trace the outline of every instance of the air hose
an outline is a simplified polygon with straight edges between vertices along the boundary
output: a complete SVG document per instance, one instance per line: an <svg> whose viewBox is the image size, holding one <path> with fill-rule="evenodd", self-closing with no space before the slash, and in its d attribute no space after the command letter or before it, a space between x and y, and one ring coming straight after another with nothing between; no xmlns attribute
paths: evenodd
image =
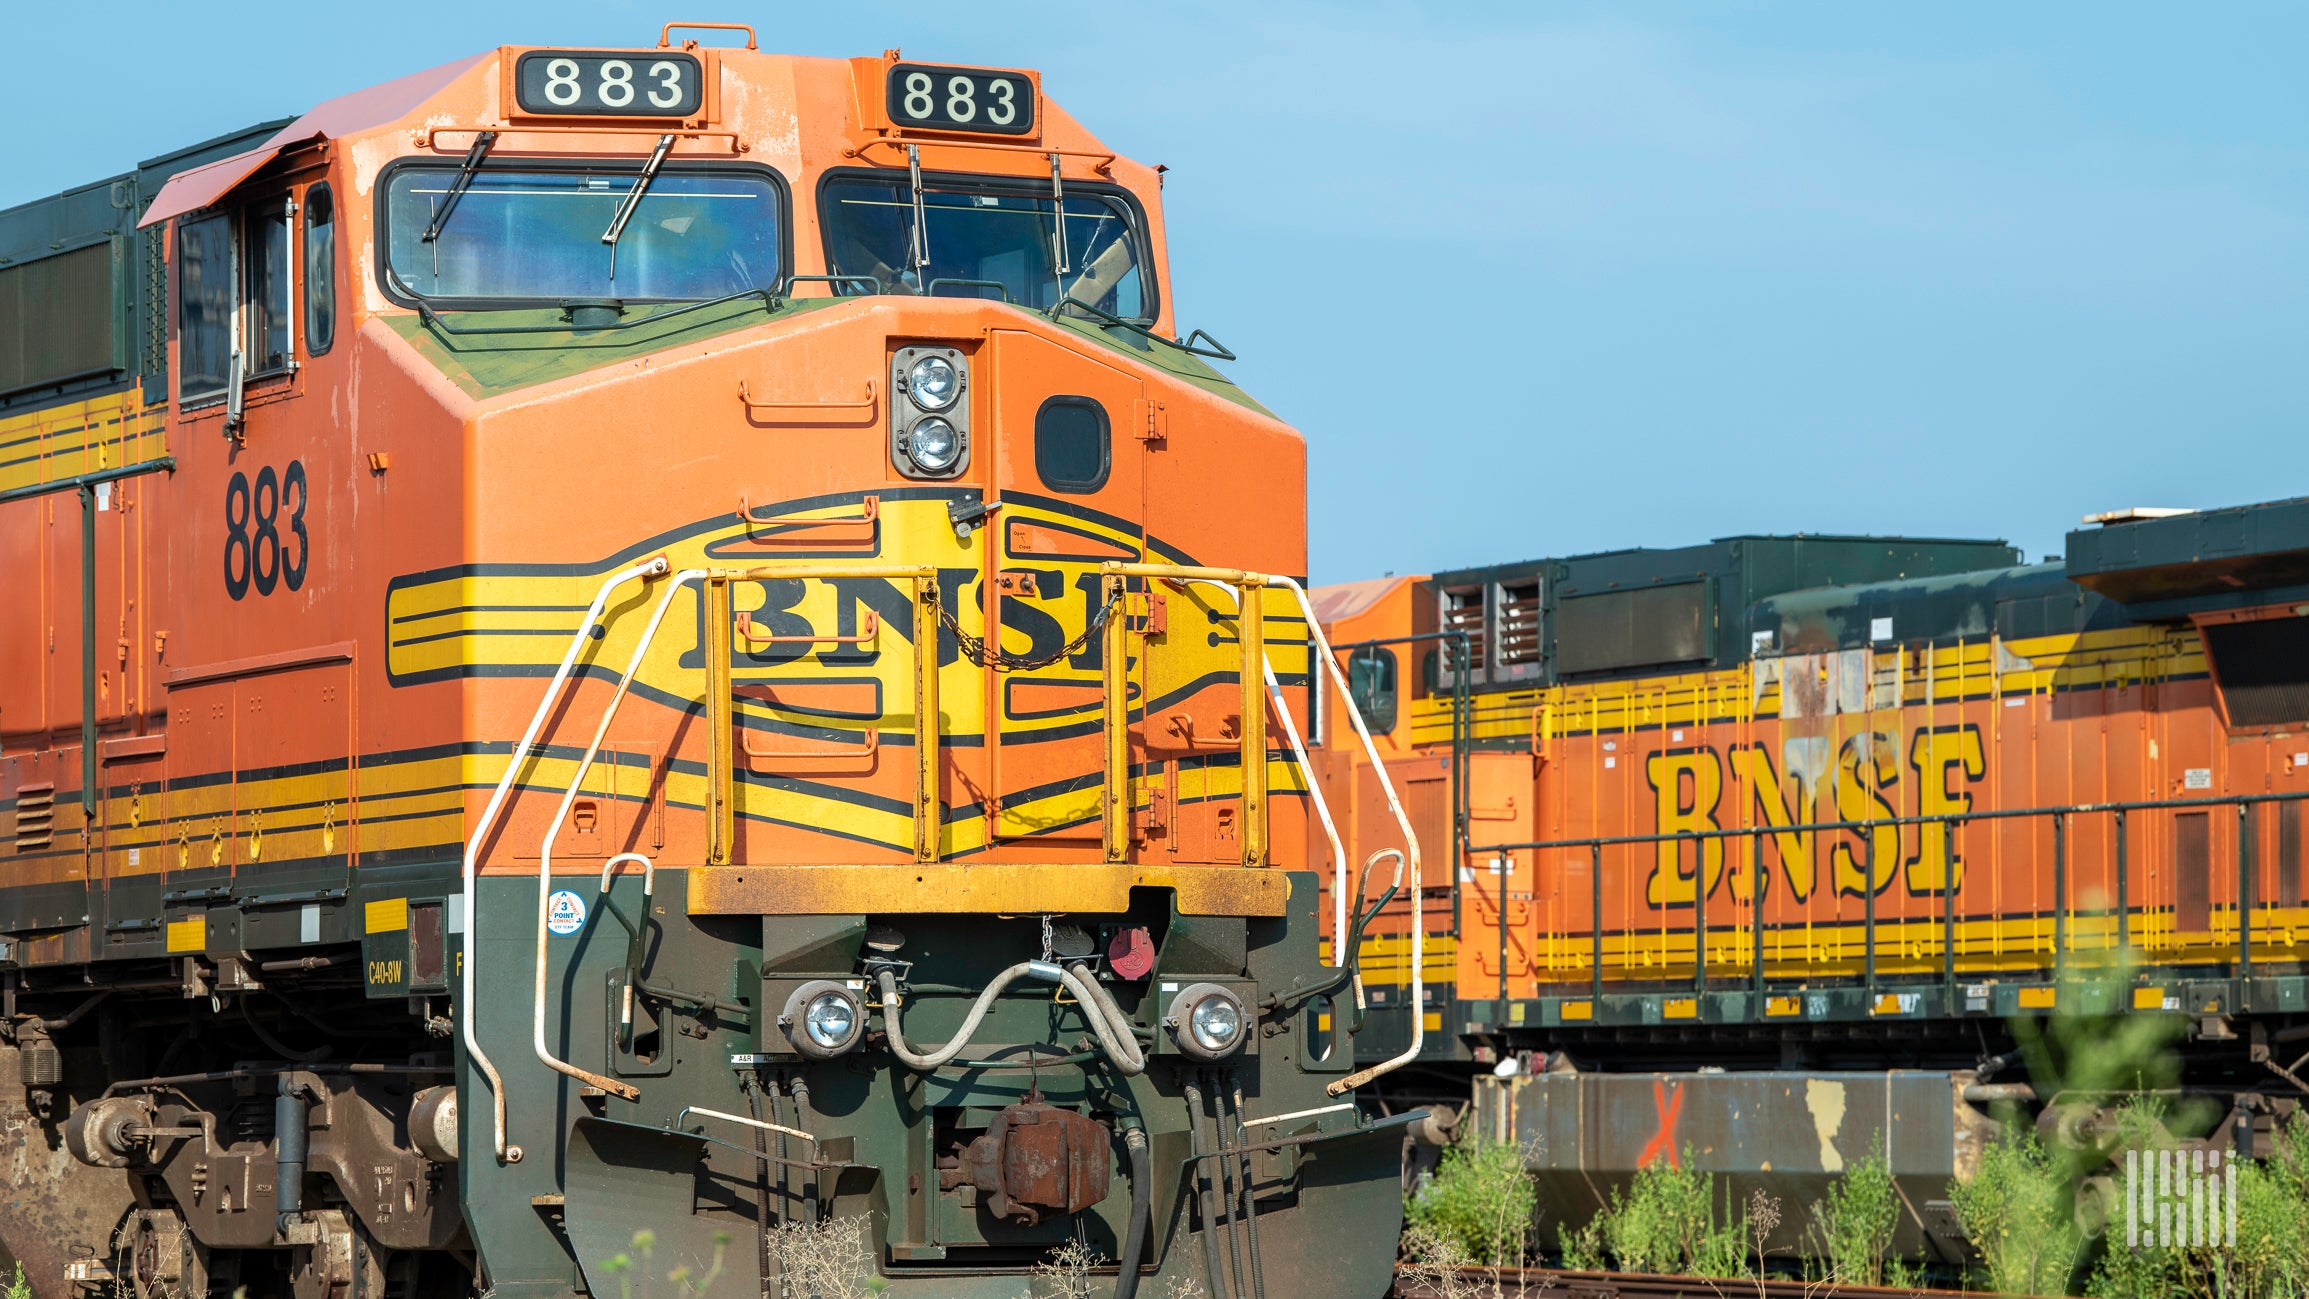
<svg viewBox="0 0 2309 1299"><path fill-rule="evenodd" d="M1143 1073L1146 1061L1127 1020L1109 994L1082 970L1037 960L1017 963L1001 972L978 996L954 1037L942 1046L921 1052L911 1048L904 1039L895 974L887 967L877 973L885 1024L891 1049L901 1062L925 1072L944 1066L962 1055L996 997L1018 979L1029 976L1061 984L1074 994L1111 1063L1127 1077Z"/></svg>
<svg viewBox="0 0 2309 1299"><path fill-rule="evenodd" d="M1130 1214L1121 1248L1116 1287L1112 1299L1134 1299L1139 1285L1151 1207L1151 1160L1147 1138L1143 1127L1131 1126L1123 1131L1131 1188Z"/></svg>

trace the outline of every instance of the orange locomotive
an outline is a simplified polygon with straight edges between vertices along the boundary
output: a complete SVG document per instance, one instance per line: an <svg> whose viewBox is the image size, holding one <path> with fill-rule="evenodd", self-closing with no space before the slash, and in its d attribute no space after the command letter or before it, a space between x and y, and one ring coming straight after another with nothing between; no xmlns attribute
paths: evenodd
<svg viewBox="0 0 2309 1299"><path fill-rule="evenodd" d="M1207 364L1225 349L1173 323L1157 171L1117 156L1043 95L1037 73L880 59L802 59L670 39L651 49L507 48L405 78L0 217L12 373L0 374L0 545L21 583L0 626L0 945L15 1197L0 1238L45 1295L109 1281L136 1294L601 1294L645 1228L648 1266L776 1277L813 1240L903 1290L998 1295L1070 1237L1098 1253L1118 1295L1192 1275L1214 1294L1379 1292L1393 1257L1397 1129L1341 1098L1364 1080L1308 1007L1347 975L1321 962L1302 753L1309 655L1301 438Z"/></svg>
<svg viewBox="0 0 2309 1299"><path fill-rule="evenodd" d="M2009 1021L2067 1011L2187 1017L2186 1086L2214 1091L2230 1113L2212 1142L2246 1150L2307 1090L2297 1059L2309 1014L2301 835L2309 777L2309 505L2296 501L2212 512L2129 511L2069 536L2066 561L2027 566L2003 543L1852 537L1749 537L1323 588L1317 608L1431 853L1419 885L1430 921L1415 989L1405 902L1391 899L1361 933L1357 958L1371 1026L1358 1049L1384 1054L1424 1019L1424 1064L1385 1083L1403 1099L1463 1106L1480 1065L1477 1117L1493 1134L1532 1137L1552 1211L1584 1218L1603 1188L1652 1159L1689 1157L1807 1204L1837 1168L1883 1142L1912 1193L1906 1247L1947 1247L1946 1184L1968 1172L1991 1100L2026 1099ZM1396 842L1366 762L1349 747L1319 759L1352 861ZM2076 1140L2114 1097L2035 1096L2049 1133Z"/></svg>

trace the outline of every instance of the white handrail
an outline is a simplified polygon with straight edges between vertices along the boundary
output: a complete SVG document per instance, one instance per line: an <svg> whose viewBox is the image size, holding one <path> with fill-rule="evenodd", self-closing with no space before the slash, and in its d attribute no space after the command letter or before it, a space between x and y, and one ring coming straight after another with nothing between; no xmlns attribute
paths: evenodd
<svg viewBox="0 0 2309 1299"><path fill-rule="evenodd" d="M1291 590L1305 617L1311 638L1310 671L1318 657L1340 690L1346 713L1379 780L1389 808L1403 836L1409 861L1398 855L1397 881L1407 870L1412 880L1411 1035L1409 1046L1402 1054L1332 1083L1326 1089L1330 1095L1339 1095L1417 1058L1423 1042L1424 1018L1423 941L1423 901L1419 870L1420 852L1418 841L1341 668L1324 635L1305 589L1292 578L1266 574L1264 581ZM1346 961L1344 919L1346 858L1287 707L1283 706L1270 663L1262 662L1268 687L1275 695L1280 717L1306 778L1334 853L1334 960ZM1238 594L1238 617L1251 616L1248 589L1210 578L1185 579L1232 587Z"/></svg>
<svg viewBox="0 0 2309 1299"><path fill-rule="evenodd" d="M643 631L541 840L538 873L538 904L534 978L533 1021L533 1051L540 1061L555 1071L628 1100L638 1099L637 1087L584 1069L558 1058L546 1044L546 1001L552 857L554 843L622 702L675 596L690 582L707 576L702 569L687 569L672 575ZM654 880L654 867L645 867L645 880ZM605 864L604 879L606 887L609 866Z"/></svg>
<svg viewBox="0 0 2309 1299"><path fill-rule="evenodd" d="M1335 865L1333 965L1344 963L1346 934L1344 891L1346 887L1346 855L1332 816L1291 713L1281 691L1270 658L1262 651L1262 670L1266 687L1295 759L1305 779L1321 825L1331 848ZM1209 578L1183 579L1184 584L1206 584L1227 590L1237 598L1238 619L1248 616L1251 608L1249 588ZM1247 782L1251 773L1244 773L1243 777Z"/></svg>
<svg viewBox="0 0 2309 1299"><path fill-rule="evenodd" d="M525 733L512 750L507 767L466 844L462 867L465 950L462 957L461 998L462 1035L469 1057L487 1080L493 1094L493 1143L496 1157L507 1164L522 1159L521 1147L506 1142L507 1117L505 1091L500 1074L478 1041L475 983L479 952L476 878L480 848L502 809L524 761L571 672L579 652L587 644L612 591L632 579L662 577L670 567L662 555L620 571L606 580L592 600Z"/></svg>
<svg viewBox="0 0 2309 1299"><path fill-rule="evenodd" d="M1291 578L1276 576L1268 579L1292 591L1303 611L1313 645L1345 701L1345 711L1378 778L1390 811L1402 833L1408 856L1407 868L1411 881L1411 1033L1408 1047L1399 1055L1326 1085L1327 1094L1341 1095L1417 1058L1423 1044L1424 1014L1423 955L1423 893L1418 840L1354 698L1345 675L1327 641L1305 589Z"/></svg>
<svg viewBox="0 0 2309 1299"><path fill-rule="evenodd" d="M1262 665L1266 683L1287 739L1305 780L1319 820L1330 846L1335 866L1334 891L1333 966L1342 965L1346 960L1346 909L1344 895L1346 884L1346 855L1329 808L1289 709L1282 695L1271 663L1262 655Z"/></svg>

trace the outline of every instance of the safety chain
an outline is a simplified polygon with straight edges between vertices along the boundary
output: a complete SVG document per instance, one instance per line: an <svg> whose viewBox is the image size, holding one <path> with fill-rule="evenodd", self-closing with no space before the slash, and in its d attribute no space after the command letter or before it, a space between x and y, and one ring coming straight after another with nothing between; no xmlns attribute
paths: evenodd
<svg viewBox="0 0 2309 1299"><path fill-rule="evenodd" d="M1051 653L1040 656L1010 654L984 638L971 635L961 628L943 601L938 608L939 623L954 636L963 656L977 666L1000 672L1027 672L1050 666L1083 650L1102 630L1124 593L1118 588L1094 614L1081 634Z"/></svg>

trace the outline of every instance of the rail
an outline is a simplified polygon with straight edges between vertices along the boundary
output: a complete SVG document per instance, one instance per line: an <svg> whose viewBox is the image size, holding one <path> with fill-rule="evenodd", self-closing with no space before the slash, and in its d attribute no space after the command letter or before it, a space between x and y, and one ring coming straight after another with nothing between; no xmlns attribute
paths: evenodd
<svg viewBox="0 0 2309 1299"><path fill-rule="evenodd" d="M2263 831L2256 814L2261 805L2309 802L2309 790L2059 805L2011 809L1972 809L1887 817L1712 828L1636 835L1572 837L1475 845L1467 849L1468 858L1513 852L1541 852L1586 850L1589 881L1589 971L1592 996L1604 993L1604 849L1613 847L1679 845L1673 869L1682 874L1682 844L1747 839L1751 950L1745 954L1751 988L1760 995L1767 990L1765 897L1764 839L1855 832L1862 882L1862 945L1860 973L1865 988L1878 988L1882 920L1876 898L1895 878L1878 872L1878 831L1918 828L1917 857L1909 860L1903 843L1894 869L1930 859L1940 870L1938 886L1921 894L1939 900L1937 920L1941 979L1952 998L1958 981L1958 895L1964 891L1960 834L1973 822L2049 822L2052 842L2051 963L2056 976L2065 974L2071 956L2089 950L2128 952L2136 946L2135 924L2171 910L2174 936L2201 935L2212 945L2222 943L2223 917L2229 919L2238 978L2252 977L2255 908L2275 905L2257 900ZM2204 894L2189 901L2192 915L2182 916L2178 879L2173 899L2137 910L2132 904L2132 821L2141 814L2203 812L2235 809L2233 895L2225 900L2212 896L2211 868L2215 857L2211 820L2206 823ZM2108 905L2079 909L2070 843L2079 820L2109 817ZM1730 876L1729 855L1713 873L1704 847L1693 852L1693 988L1704 993L1711 987L1708 904L1717 875ZM2079 913L2107 919L2105 941L2096 949L2075 943ZM1496 909L1503 932L1510 914L1503 884ZM1833 852L1827 859L1831 896L1838 896ZM1928 858L1924 831L1937 832L1937 853ZM1816 843L1809 851L1816 871L1822 867ZM2014 915L2012 907L2000 906L1995 919ZM2286 906L2300 907L2304 900L2297 895ZM1668 870L1664 857L1649 866Z"/></svg>

